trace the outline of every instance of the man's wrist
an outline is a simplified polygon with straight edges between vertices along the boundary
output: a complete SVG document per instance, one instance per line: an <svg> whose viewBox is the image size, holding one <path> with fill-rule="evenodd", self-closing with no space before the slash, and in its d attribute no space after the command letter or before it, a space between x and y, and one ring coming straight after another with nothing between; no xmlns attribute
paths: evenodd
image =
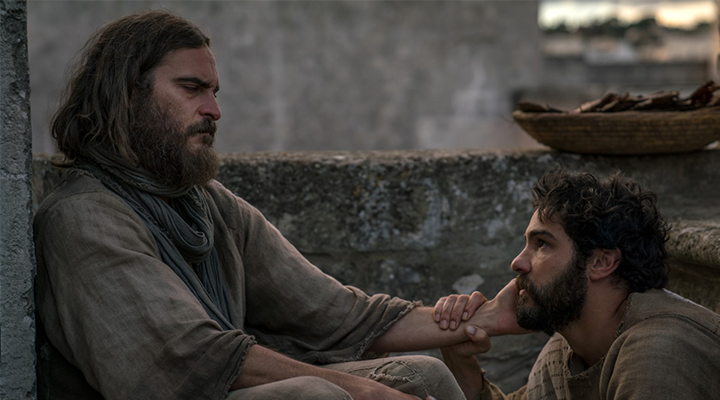
<svg viewBox="0 0 720 400"><path fill-rule="evenodd" d="M498 336L498 315L496 311L496 308L492 300L482 305L466 323L477 326L487 332L489 336Z"/></svg>

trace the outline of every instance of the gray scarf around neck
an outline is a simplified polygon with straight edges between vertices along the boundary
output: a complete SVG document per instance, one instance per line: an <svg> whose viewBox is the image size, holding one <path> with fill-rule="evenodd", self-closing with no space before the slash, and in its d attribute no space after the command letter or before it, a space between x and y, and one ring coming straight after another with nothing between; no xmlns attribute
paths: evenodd
<svg viewBox="0 0 720 400"><path fill-rule="evenodd" d="M129 205L141 218L154 237L163 262L169 266L186 285L202 305L209 317L218 323L224 331L236 328L225 283L222 277L218 255L214 247L213 235L214 227L206 199L198 187L172 188L158 184L146 170L129 166L123 160L95 150L91 155L97 162L84 159L77 162L73 168L78 172L91 174ZM168 204L158 196L163 196L169 198Z"/></svg>

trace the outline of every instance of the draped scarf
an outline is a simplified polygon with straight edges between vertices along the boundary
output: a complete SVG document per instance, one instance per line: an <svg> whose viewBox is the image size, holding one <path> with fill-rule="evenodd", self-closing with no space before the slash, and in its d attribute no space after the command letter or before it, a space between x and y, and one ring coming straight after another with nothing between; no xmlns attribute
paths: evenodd
<svg viewBox="0 0 720 400"><path fill-rule="evenodd" d="M214 246L213 234L214 226L206 198L197 186L175 188L160 184L143 168L130 166L121 158L95 148L89 153L94 160L80 159L73 168L76 172L89 174L95 177L133 209L143 221L155 239L162 261L175 272L197 299L211 319L217 322L223 330L235 329L236 324L234 320L226 285L222 277L218 254ZM167 203L160 196L169 198Z"/></svg>

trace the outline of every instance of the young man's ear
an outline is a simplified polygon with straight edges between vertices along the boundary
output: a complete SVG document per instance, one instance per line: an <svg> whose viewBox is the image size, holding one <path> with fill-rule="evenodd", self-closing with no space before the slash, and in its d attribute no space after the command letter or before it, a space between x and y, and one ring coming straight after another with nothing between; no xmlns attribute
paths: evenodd
<svg viewBox="0 0 720 400"><path fill-rule="evenodd" d="M622 255L620 250L618 248L614 249L598 249L594 250L591 260L591 264L588 269L589 278L592 280L601 280L611 275L618 267L620 263Z"/></svg>

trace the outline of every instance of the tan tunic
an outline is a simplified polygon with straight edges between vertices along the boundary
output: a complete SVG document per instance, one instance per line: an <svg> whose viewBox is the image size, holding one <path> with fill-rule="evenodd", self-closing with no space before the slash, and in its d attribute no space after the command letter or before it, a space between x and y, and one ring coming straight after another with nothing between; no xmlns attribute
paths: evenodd
<svg viewBox="0 0 720 400"><path fill-rule="evenodd" d="M368 296L358 289L342 285L309 263L258 211L213 180L204 190L215 225L214 236L235 319L243 324L237 330L221 331L178 277L161 260L152 236L135 212L92 177L75 175L44 201L36 214L34 226L38 269L36 292L39 320L39 398L68 399L221 399L226 397L229 386L241 371L244 357L255 341L295 358L312 363L331 363L359 359L375 338L414 306L410 302L383 295Z"/></svg>
<svg viewBox="0 0 720 400"><path fill-rule="evenodd" d="M480 397L485 400L500 399L562 400L567 399L639 400L720 399L720 316L666 290L651 290L645 293L635 293L630 296L624 320L618 328L617 337L605 357L593 366L581 372L571 373L570 362L573 353L566 340L557 333L548 342L540 354L530 374L527 386L506 397L499 389L485 380L487 386Z"/></svg>

